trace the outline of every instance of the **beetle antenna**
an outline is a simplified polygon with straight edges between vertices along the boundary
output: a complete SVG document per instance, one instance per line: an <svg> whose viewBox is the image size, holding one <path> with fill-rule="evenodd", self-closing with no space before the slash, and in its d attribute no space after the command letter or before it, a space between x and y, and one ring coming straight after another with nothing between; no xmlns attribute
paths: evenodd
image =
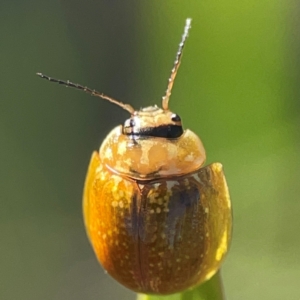
<svg viewBox="0 0 300 300"><path fill-rule="evenodd" d="M125 110L126 110L132 115L133 115L135 111L133 107L129 104L125 104L112 98L107 96L104 94L97 91L81 85L79 84L73 83L69 81L65 81L53 78L50 77L41 73L35 73L40 77L59 84L63 85L67 87L70 87L78 89L90 94L93 96L99 97L115 104L121 107Z"/></svg>
<svg viewBox="0 0 300 300"><path fill-rule="evenodd" d="M168 104L175 78L180 65L181 61L182 54L186 39L187 39L189 30L191 27L191 23L192 19L188 18L187 20L186 18L186 23L184 28L184 32L182 36L182 39L179 45L179 48L177 52L176 57L172 71L170 77L168 81L168 84L165 96L162 99L162 107L164 110L168 110Z"/></svg>

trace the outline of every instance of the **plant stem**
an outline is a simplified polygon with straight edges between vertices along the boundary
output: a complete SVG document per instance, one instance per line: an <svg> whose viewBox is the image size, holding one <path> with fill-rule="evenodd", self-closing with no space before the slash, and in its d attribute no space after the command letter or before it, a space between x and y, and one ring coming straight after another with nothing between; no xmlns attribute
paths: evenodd
<svg viewBox="0 0 300 300"><path fill-rule="evenodd" d="M222 280L221 277L220 272L217 272L211 279L204 283L200 285L186 291L179 293L171 295L166 296L148 295L139 294L137 300L225 300L225 296L223 292Z"/></svg>

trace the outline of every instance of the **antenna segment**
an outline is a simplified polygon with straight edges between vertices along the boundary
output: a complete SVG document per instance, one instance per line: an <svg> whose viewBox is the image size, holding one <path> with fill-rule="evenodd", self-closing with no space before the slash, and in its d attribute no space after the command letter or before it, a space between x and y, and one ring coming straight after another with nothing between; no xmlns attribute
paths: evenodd
<svg viewBox="0 0 300 300"><path fill-rule="evenodd" d="M191 27L191 18L186 19L186 23L184 28L184 32L182 36L182 39L179 45L179 48L177 52L176 57L172 71L168 81L168 84L165 96L162 99L162 107L164 111L168 110L168 106L169 100L176 75L180 65L185 42L188 36L189 31ZM58 79L52 78L48 76L41 73L37 73L37 75L52 82L53 82L69 87L75 88L83 91L92 95L103 99L115 104L119 106L130 113L131 115L135 115L135 110L131 105L123 103L106 95L95 90L93 90L85 86L75 83L70 82L69 80L65 81Z"/></svg>
<svg viewBox="0 0 300 300"><path fill-rule="evenodd" d="M164 110L168 110L168 104L175 78L180 65L181 61L182 54L185 43L186 40L188 36L189 30L191 27L191 23L192 19L188 18L187 20L186 18L186 22L183 35L182 34L182 39L179 45L179 47L174 64L170 77L168 81L168 84L165 96L162 99L162 107Z"/></svg>
<svg viewBox="0 0 300 300"><path fill-rule="evenodd" d="M50 77L41 73L35 73L40 77L59 84L63 85L67 87L70 87L78 89L90 94L93 96L99 97L115 104L121 107L132 115L136 112L135 111L134 108L130 105L129 104L125 104L112 98L107 96L104 94L97 91L81 85L79 84L73 83L69 81L65 81L53 78Z"/></svg>

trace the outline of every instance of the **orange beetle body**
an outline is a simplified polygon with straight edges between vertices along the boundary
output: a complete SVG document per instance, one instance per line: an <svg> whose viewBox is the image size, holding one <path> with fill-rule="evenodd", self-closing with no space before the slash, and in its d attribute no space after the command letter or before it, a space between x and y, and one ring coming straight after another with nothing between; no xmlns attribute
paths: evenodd
<svg viewBox="0 0 300 300"><path fill-rule="evenodd" d="M84 213L85 223L89 238L99 261L112 277L125 286L134 291L151 294L172 294L186 289L201 283L213 276L220 266L227 250L231 232L231 211L228 191L221 164L216 163L181 176L151 179L142 181L120 175L111 168L103 164L98 152L93 152L86 180L84 195Z"/></svg>
<svg viewBox="0 0 300 300"><path fill-rule="evenodd" d="M152 106L136 111L130 105L119 102L103 94L80 85L51 78L40 73L38 75L48 80L79 89L117 104L130 113L131 117L121 125L112 130L102 144L99 151L93 153L88 170L85 184L83 201L84 221L88 236L98 260L111 276L128 288L139 293L156 294L171 294L190 288L211 278L219 269L230 244L232 220L230 199L221 163L216 163L203 167L206 158L204 148L201 141L196 134L189 130L183 130L180 117L169 110L168 103L175 77L180 64L181 55L190 25L191 20L187 19L186 26L169 82L166 94L162 102L162 108Z"/></svg>

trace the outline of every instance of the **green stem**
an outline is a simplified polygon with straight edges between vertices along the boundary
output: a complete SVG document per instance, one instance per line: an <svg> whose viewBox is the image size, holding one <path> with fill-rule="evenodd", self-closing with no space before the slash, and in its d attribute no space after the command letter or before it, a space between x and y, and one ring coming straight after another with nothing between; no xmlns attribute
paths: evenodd
<svg viewBox="0 0 300 300"><path fill-rule="evenodd" d="M194 288L180 293L167 296L145 295L139 294L137 300L225 300L225 296L223 292L222 281L221 277L220 272L217 272L211 279L204 283Z"/></svg>

